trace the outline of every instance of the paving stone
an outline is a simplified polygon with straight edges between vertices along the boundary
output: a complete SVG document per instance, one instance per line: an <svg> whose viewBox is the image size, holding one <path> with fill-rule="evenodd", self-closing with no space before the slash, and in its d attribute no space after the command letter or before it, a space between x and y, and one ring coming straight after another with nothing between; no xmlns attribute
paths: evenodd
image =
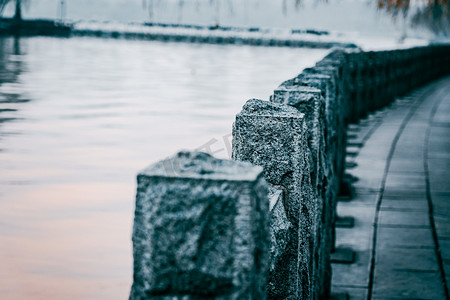
<svg viewBox="0 0 450 300"><path fill-rule="evenodd" d="M347 214L353 216L355 221L353 228L337 228L336 231L337 241L336 245L337 247L341 246L350 247L357 252L369 250L371 249L371 245L372 239L370 234L373 227L373 223L375 212L375 207L367 206L353 207L349 207L345 210ZM339 203L338 209L338 213L341 214L341 203Z"/></svg>
<svg viewBox="0 0 450 300"><path fill-rule="evenodd" d="M439 270L435 249L429 249L395 248L381 248L377 250L376 255L377 267L384 269L390 268L397 271L402 270L429 271L433 271L438 272Z"/></svg>
<svg viewBox="0 0 450 300"><path fill-rule="evenodd" d="M444 174L449 172L450 168L450 160L443 159L437 158L428 158L428 162L430 174L431 175L438 173Z"/></svg>
<svg viewBox="0 0 450 300"><path fill-rule="evenodd" d="M373 299L377 298L380 299L389 299L397 297L399 298L414 299L425 299L440 300L445 299L445 297L441 282L440 274L437 272L401 272L390 269L384 269L376 268L375 273L373 293Z"/></svg>
<svg viewBox="0 0 450 300"><path fill-rule="evenodd" d="M363 171L361 172L370 171L379 171L384 174L386 163L383 158L378 158L374 157L369 153L366 152L361 154L361 151L360 153L356 159L357 164L361 167L358 171Z"/></svg>
<svg viewBox="0 0 450 300"><path fill-rule="evenodd" d="M371 299L374 300L430 300L429 298L423 298L415 299L407 297L397 296L399 297L393 296L380 296L382 297L376 296L372 296ZM430 299L432 300L434 299Z"/></svg>
<svg viewBox="0 0 450 300"><path fill-rule="evenodd" d="M345 168L347 171L351 169L353 169L357 167L357 163L353 161L354 159L355 158L350 158L346 157Z"/></svg>
<svg viewBox="0 0 450 300"><path fill-rule="evenodd" d="M450 218L450 205L444 205L446 206L438 205L433 205L433 211L435 216L439 216L443 217Z"/></svg>
<svg viewBox="0 0 450 300"><path fill-rule="evenodd" d="M332 263L345 264L353 264L356 258L356 254L351 247L336 247L332 253L331 251L331 261Z"/></svg>
<svg viewBox="0 0 450 300"><path fill-rule="evenodd" d="M450 127L442 126L431 126L431 129L429 138L429 142L430 146L433 146L434 148L443 152L448 152L448 150L450 146L450 139L449 141L448 137L450 134Z"/></svg>
<svg viewBox="0 0 450 300"><path fill-rule="evenodd" d="M395 228L381 227L378 229L377 242L377 247L389 247L406 246L413 247L419 245L429 246L433 247L434 245L431 229L427 228Z"/></svg>
<svg viewBox="0 0 450 300"><path fill-rule="evenodd" d="M383 199L387 199L412 200L416 200L414 199L422 200L426 200L427 198L426 191L424 190L411 190L399 189L389 188L391 189L386 189L383 194Z"/></svg>
<svg viewBox="0 0 450 300"><path fill-rule="evenodd" d="M397 210L418 211L424 211L428 212L428 202L420 199L412 200L394 199L396 200L383 198L381 206L382 211L383 210Z"/></svg>
<svg viewBox="0 0 450 300"><path fill-rule="evenodd" d="M346 292L342 292L344 293L334 293L330 294L330 296L328 300L349 300L349 294Z"/></svg>
<svg viewBox="0 0 450 300"><path fill-rule="evenodd" d="M450 106L449 102L443 101L439 104L439 105L434 116L433 121L436 122L449 123L449 118L448 113L450 110L449 106Z"/></svg>
<svg viewBox="0 0 450 300"><path fill-rule="evenodd" d="M424 170L420 171L416 171L402 170L397 169L395 170L391 170L390 168L389 173L389 174L398 175L410 175L423 176L425 179L426 174Z"/></svg>
<svg viewBox="0 0 450 300"><path fill-rule="evenodd" d="M361 125L357 124L349 124L347 130L350 132L356 132L360 131L361 127Z"/></svg>
<svg viewBox="0 0 450 300"><path fill-rule="evenodd" d="M446 176L442 176L436 177L430 176L430 184L431 190L435 191L450 192L450 182L448 178L450 177Z"/></svg>
<svg viewBox="0 0 450 300"><path fill-rule="evenodd" d="M428 212L413 212L409 211L405 212L399 211L381 211L380 213L379 224L388 225L396 225L419 226L429 226L429 217Z"/></svg>
<svg viewBox="0 0 450 300"><path fill-rule="evenodd" d="M444 272L446 276L450 276L450 261L444 261L443 264L444 268Z"/></svg>
<svg viewBox="0 0 450 300"><path fill-rule="evenodd" d="M413 148L409 145L401 145L403 146L395 149L395 154L396 156L407 157L423 167L423 154L424 149L415 149Z"/></svg>
<svg viewBox="0 0 450 300"><path fill-rule="evenodd" d="M366 147L362 148L358 157L358 160L365 160L369 163L371 162L373 163L386 164L386 160L388 156L390 149L390 145L386 143L386 137L375 135L366 142ZM375 144L378 146L376 147L370 144ZM374 140L375 136L378 140Z"/></svg>
<svg viewBox="0 0 450 300"><path fill-rule="evenodd" d="M449 155L449 152L444 148L450 147L450 145L447 145L443 146L439 144L435 143L437 144L429 144L428 151L428 158L437 159L443 159L447 160Z"/></svg>
<svg viewBox="0 0 450 300"><path fill-rule="evenodd" d="M447 174L447 175L450 174L450 159L436 158L432 158L428 157L428 161L427 159L430 175L431 176L436 175L434 176L439 176Z"/></svg>
<svg viewBox="0 0 450 300"><path fill-rule="evenodd" d="M380 189L372 188L354 188L355 196L355 197L359 198L364 197L364 198L369 196L370 197L377 197L379 190ZM359 177L358 180L359 182ZM372 201L371 199L370 201Z"/></svg>
<svg viewBox="0 0 450 300"><path fill-rule="evenodd" d="M375 208L376 204L376 195L372 196L363 196L365 197L358 195L360 196L355 196L351 198L340 201L338 205L338 210L339 214L343 215L347 215L346 211L353 208L354 207L370 207Z"/></svg>
<svg viewBox="0 0 450 300"><path fill-rule="evenodd" d="M431 195L431 197L433 205L440 206L450 206L450 192L445 193L433 192L432 190Z"/></svg>
<svg viewBox="0 0 450 300"><path fill-rule="evenodd" d="M367 295L368 291L367 287L341 286L333 286L332 289L332 293L335 294L347 294L349 300L367 299Z"/></svg>
<svg viewBox="0 0 450 300"><path fill-rule="evenodd" d="M435 215L434 217L435 227L436 225L436 230L438 237L450 237L450 218L446 217L438 216L440 215Z"/></svg>
<svg viewBox="0 0 450 300"><path fill-rule="evenodd" d="M423 163L424 162L415 160L413 161L398 154L394 154L393 158L390 164L389 171L396 172L424 172L424 168Z"/></svg>
<svg viewBox="0 0 450 300"><path fill-rule="evenodd" d="M381 186L382 179L383 177L384 167L380 168L375 167L370 170L368 167L358 163L358 168L351 170L351 174L360 179L352 185L356 189L360 189L371 188L379 190Z"/></svg>
<svg viewBox="0 0 450 300"><path fill-rule="evenodd" d="M355 220L354 217L350 216L337 216L335 226L338 228L353 228L355 224Z"/></svg>
<svg viewBox="0 0 450 300"><path fill-rule="evenodd" d="M450 260L450 240L445 240L439 239L439 243L441 254L443 259L448 260Z"/></svg>
<svg viewBox="0 0 450 300"><path fill-rule="evenodd" d="M385 189L392 189L415 190L426 190L426 185L425 176L421 175L414 174L408 173L410 174L399 174L389 173L386 182Z"/></svg>
<svg viewBox="0 0 450 300"><path fill-rule="evenodd" d="M450 159L450 152L443 152L440 148L438 149L437 150L435 146L430 145L428 151L428 158L431 159Z"/></svg>
<svg viewBox="0 0 450 300"><path fill-rule="evenodd" d="M418 149L424 146L424 140L427 133L427 128L429 124L428 120L418 120L415 114L406 125L406 126L402 132L400 137L396 146L400 148L406 145L412 145L414 149ZM420 109L421 113L424 109Z"/></svg>
<svg viewBox="0 0 450 300"><path fill-rule="evenodd" d="M346 149L346 154L352 156L357 156L359 152L360 148L360 147L351 146L347 146Z"/></svg>
<svg viewBox="0 0 450 300"><path fill-rule="evenodd" d="M356 254L356 261L352 264L332 263L332 281L333 285L349 285L356 286L367 287L369 282L369 275L368 270L370 259L370 250L364 251L358 251Z"/></svg>
<svg viewBox="0 0 450 300"><path fill-rule="evenodd" d="M449 91L443 92L442 88L450 84L450 78L444 82L433 85L416 92L411 101L396 104L385 110L382 116L378 113L370 116L365 120L361 120L360 124L369 124L369 120L381 123L368 139L364 140L368 126L351 126L354 136L352 142L357 139L364 143L355 159L348 162L355 162L355 167L349 173L359 179L354 184L355 198L352 202L339 202L338 211L342 215L355 217L355 229L341 228L337 230L338 245L365 244L367 253L357 248L357 260L353 265L333 264L333 291L342 292L349 291L353 283L363 290L368 271L373 219L366 210L376 202L386 164L386 159L395 136L404 119L416 103L420 105L404 129L397 144L390 166L382 201L377 238L376 262L373 299L445 299L435 252L432 232L429 225L428 206L423 157L425 149L424 141L429 125L429 117L435 102L440 100L440 95L450 95ZM440 129L432 128L428 146L429 156L428 163L435 220L439 236L439 241L446 272L450 269L450 218L450 173L450 125ZM448 104L445 112L437 111L439 122L446 122L450 124L450 104ZM356 299L367 299L366 295L359 294ZM444 99L443 103L450 103Z"/></svg>

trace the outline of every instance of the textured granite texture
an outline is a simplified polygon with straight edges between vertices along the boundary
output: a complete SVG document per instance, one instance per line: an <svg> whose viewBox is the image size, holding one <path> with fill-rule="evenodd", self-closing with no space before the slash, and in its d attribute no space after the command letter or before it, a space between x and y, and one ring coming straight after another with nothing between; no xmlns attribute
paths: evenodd
<svg viewBox="0 0 450 300"><path fill-rule="evenodd" d="M316 88L324 92L325 100L326 123L325 126L326 130L324 135L325 139L325 155L326 161L324 173L327 179L326 192L326 208L324 212L326 214L324 219L329 232L328 235L333 241L335 217L336 200L339 184L337 174L338 165L344 159L340 156L345 156L345 149L342 144L341 140L345 138L341 136L345 129L343 124L342 111L343 107L338 102L336 85L334 79L329 75L323 74L312 68L303 71L300 75L290 80L283 82L281 86L287 88L294 88L300 86L304 86Z"/></svg>
<svg viewBox="0 0 450 300"><path fill-rule="evenodd" d="M282 85L275 90L272 98L272 102L288 104L298 109L298 111L304 114L307 126L308 140L308 147L311 153L309 162L311 174L312 191L313 195L312 200L314 207L315 214L314 227L312 255L313 259L313 270L314 294L320 297L326 297L330 289L331 274L330 255L331 248L330 235L326 220L327 216L326 212L331 207L327 202L327 188L328 184L327 171L327 162L325 150L326 140L326 102L324 98L325 92L319 89L311 87L298 85L292 86L284 86Z"/></svg>
<svg viewBox="0 0 450 300"><path fill-rule="evenodd" d="M305 118L298 110L290 106L254 99L247 101L240 113L236 116L236 120L233 126L233 159L251 162L264 168L264 175L266 179L273 187L283 191L283 200L274 201L271 217L272 244L269 273L268 295L269 299L309 299L313 292L313 277L314 272L312 258L314 223L316 219L316 204L310 186L309 153L307 146L307 140Z"/></svg>
<svg viewBox="0 0 450 300"><path fill-rule="evenodd" d="M243 162L216 159L206 153L194 152L181 152L174 156L151 166L138 175L137 184L136 206L133 233L134 281L129 299L265 299L268 264L269 240L269 201L267 195L267 184L263 177L262 168Z"/></svg>
<svg viewBox="0 0 450 300"><path fill-rule="evenodd" d="M348 101L349 95L347 86L348 78L347 68L344 68L341 75L340 70L330 65L322 65L306 70L307 73L316 73L329 75L335 83L336 94L335 97L335 101L339 107L336 123L340 125L337 129L338 157L336 162L336 176L341 180L344 176L345 163L346 135L347 126L349 119L349 107L350 105Z"/></svg>

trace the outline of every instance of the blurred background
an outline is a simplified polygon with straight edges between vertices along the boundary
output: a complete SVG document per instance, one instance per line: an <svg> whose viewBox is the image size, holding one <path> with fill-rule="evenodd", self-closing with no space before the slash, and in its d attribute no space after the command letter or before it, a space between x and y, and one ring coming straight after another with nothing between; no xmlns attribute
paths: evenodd
<svg viewBox="0 0 450 300"><path fill-rule="evenodd" d="M392 15L383 10L379 10L379 3L384 1L370 0L226 0L98 0L94 1L82 0L54 0L26 1L22 0L24 7L23 14L24 18L60 18L77 21L85 20L120 22L153 22L186 24L259 27L294 28L311 28L322 30L359 33L385 37L400 36L417 11L414 7L422 7L426 1L418 0L402 1L409 4L411 8L406 17L407 22L402 14L393 19ZM413 36L431 37L428 31L420 28L408 29ZM4 15L11 17L14 13L14 3L12 2L5 8Z"/></svg>

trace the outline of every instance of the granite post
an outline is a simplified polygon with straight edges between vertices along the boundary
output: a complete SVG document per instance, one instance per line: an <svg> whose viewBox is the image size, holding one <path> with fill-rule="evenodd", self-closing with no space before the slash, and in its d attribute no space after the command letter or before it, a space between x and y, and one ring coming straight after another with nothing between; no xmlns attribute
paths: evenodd
<svg viewBox="0 0 450 300"><path fill-rule="evenodd" d="M248 101L237 116L233 128L233 159L250 162L264 167L264 176L271 186L274 195L271 206L271 244L269 270L268 299L311 299L313 291L313 269L312 254L314 225L316 208L311 190L310 175L308 163L307 132L304 115L294 108L286 105L272 103L267 101L253 99Z"/></svg>
<svg viewBox="0 0 450 300"><path fill-rule="evenodd" d="M263 177L262 168L249 163L216 159L208 154L199 152L181 152L172 157L154 164L140 173L137 178L136 208L133 231L134 279L129 299L187 299L221 299L225 300L254 299L266 299L266 292L269 245L269 202L267 196L267 184Z"/></svg>
<svg viewBox="0 0 450 300"><path fill-rule="evenodd" d="M340 156L345 156L345 148L341 144L342 134L345 138L345 131L342 107L338 101L338 95L336 85L333 77L322 73L314 68L305 69L300 75L293 79L284 82L280 85L285 88L291 88L303 86L316 88L324 92L325 100L326 121L325 144L325 154L326 160L324 174L327 179L326 190L326 199L324 207L324 225L327 232L325 238L328 239L325 243L331 243L332 248L334 248L335 235L334 230L336 215L336 199L339 187L339 182L337 174L340 167L339 165L345 158Z"/></svg>
<svg viewBox="0 0 450 300"><path fill-rule="evenodd" d="M324 213L328 208L326 191L328 183L328 179L325 172L326 168L325 139L326 125L325 102L324 96L321 90L315 88L302 86L288 87L279 86L274 92L272 99L273 102L287 104L294 107L300 112L304 114L308 131L308 147L311 153L310 159L311 181L312 190L315 195L313 199L316 213L314 223L315 230L314 239L314 273L315 288L320 297L326 298L330 291L331 274L330 255L332 244L324 241L330 241L326 236L328 231L326 227L325 215Z"/></svg>

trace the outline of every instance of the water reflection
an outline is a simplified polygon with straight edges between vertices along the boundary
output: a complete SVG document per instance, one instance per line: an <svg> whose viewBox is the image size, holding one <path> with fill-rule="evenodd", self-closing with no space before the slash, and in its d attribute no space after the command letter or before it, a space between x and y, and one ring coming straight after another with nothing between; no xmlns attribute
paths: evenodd
<svg viewBox="0 0 450 300"><path fill-rule="evenodd" d="M21 48L21 40L18 38L0 38L0 126L6 122L15 120L17 117L15 113L20 107L21 103L29 102L29 99L25 98L18 87L18 82L20 74L23 72L24 66L21 58L24 53ZM0 132L0 139L5 134Z"/></svg>
<svg viewBox="0 0 450 300"><path fill-rule="evenodd" d="M131 282L131 233L135 188L135 176L138 170L182 148L197 148L214 139L220 140L230 132L234 116L249 97L267 98L280 81L293 76L322 57L327 51L297 49L181 44L84 38L63 39L51 38L26 38L20 40L0 39L0 108L0 118L11 120L0 123L0 223L0 299L127 299ZM214 151L223 146L219 142L211 146ZM226 156L226 150L219 155Z"/></svg>

